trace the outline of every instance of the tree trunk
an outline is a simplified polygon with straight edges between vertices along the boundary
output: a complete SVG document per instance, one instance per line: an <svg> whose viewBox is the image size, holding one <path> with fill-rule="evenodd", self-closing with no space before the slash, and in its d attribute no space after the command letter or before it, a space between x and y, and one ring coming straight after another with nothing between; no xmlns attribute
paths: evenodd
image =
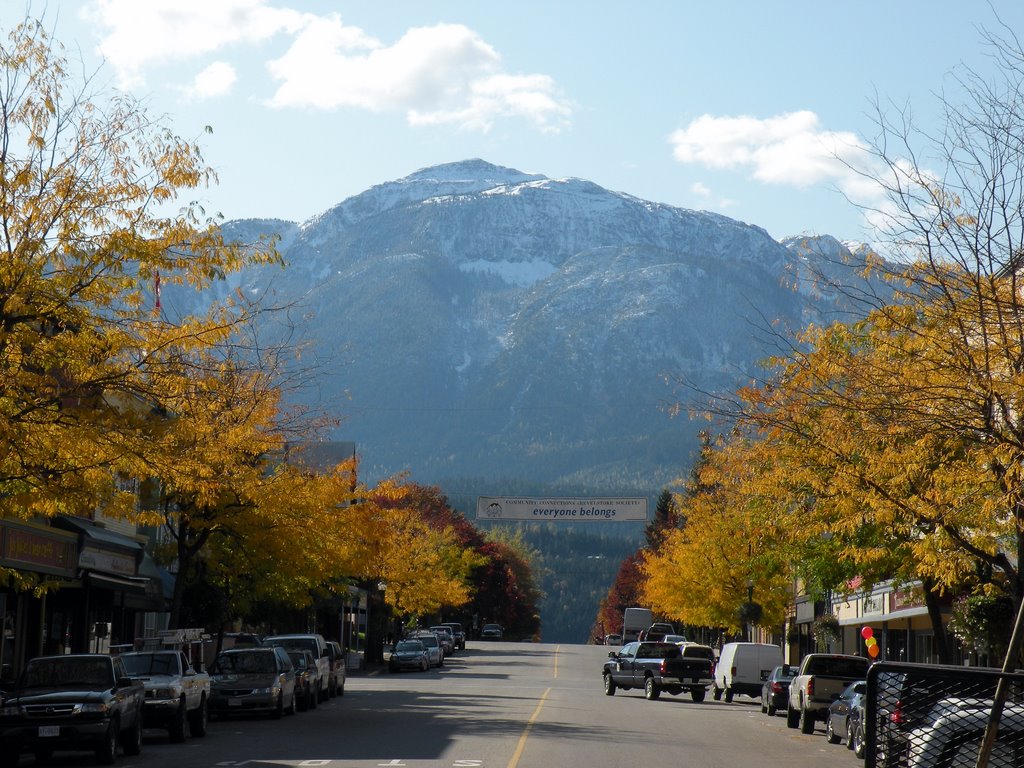
<svg viewBox="0 0 1024 768"><path fill-rule="evenodd" d="M939 664L954 664L952 648L943 621L939 599L940 595L935 589L935 581L925 577L922 581L922 587L925 603L932 626L935 647L939 657Z"/></svg>

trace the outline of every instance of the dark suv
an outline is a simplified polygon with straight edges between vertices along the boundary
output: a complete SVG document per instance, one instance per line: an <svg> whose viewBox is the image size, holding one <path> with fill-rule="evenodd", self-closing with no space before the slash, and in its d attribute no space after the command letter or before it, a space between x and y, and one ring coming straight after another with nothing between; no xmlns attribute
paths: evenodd
<svg viewBox="0 0 1024 768"><path fill-rule="evenodd" d="M466 635L461 623L457 622L442 622L440 626L446 626L450 628L453 634L455 647L461 650L465 650L466 646Z"/></svg>

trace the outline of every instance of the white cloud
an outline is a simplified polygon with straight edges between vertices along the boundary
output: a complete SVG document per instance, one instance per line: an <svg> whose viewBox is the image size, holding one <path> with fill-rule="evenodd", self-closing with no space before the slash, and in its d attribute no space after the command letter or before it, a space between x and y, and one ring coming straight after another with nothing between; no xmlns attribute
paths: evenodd
<svg viewBox="0 0 1024 768"><path fill-rule="evenodd" d="M208 66L197 75L190 87L186 89L187 96L198 100L217 97L227 94L237 80L237 75L234 67L224 62L214 62Z"/></svg>
<svg viewBox="0 0 1024 768"><path fill-rule="evenodd" d="M825 183L832 183L853 199L863 201L877 199L880 189L857 170L866 168L869 159L865 145L853 133L824 130L816 114L809 111L798 111L769 118L701 116L670 136L674 158L681 162L719 169L747 169L755 179L766 183L804 187Z"/></svg>
<svg viewBox="0 0 1024 768"><path fill-rule="evenodd" d="M488 130L497 117L522 117L542 130L558 130L568 125L571 109L557 94L553 80L545 75L510 75L501 71L499 54L473 31L462 25L446 24L411 29L390 47L344 24L334 15L319 19L301 32L285 55L267 65L272 77L282 83L269 103L276 107L308 107L326 110L353 106L376 112L402 111L411 125L453 124L469 130Z"/></svg>
<svg viewBox="0 0 1024 768"><path fill-rule="evenodd" d="M691 193L700 198L708 198L712 195L711 189L701 182L696 182L690 186Z"/></svg>
<svg viewBox="0 0 1024 768"><path fill-rule="evenodd" d="M255 45L280 35L291 39L286 53L265 65L277 89L266 103L272 107L321 109L356 108L379 112L400 112L411 125L454 125L463 129L487 131L497 118L523 118L542 131L557 131L569 126L572 108L559 94L552 78L539 74L511 74L503 71L498 52L471 29L455 23L409 29L401 38L389 46L356 27L344 24L338 14L316 15L270 4L267 0L93 0L81 14L101 31L100 51L116 72L119 85L127 89L143 85L148 67L201 58L241 44ZM228 92L233 82L228 76L228 62L208 66L185 91L194 97L206 98Z"/></svg>
<svg viewBox="0 0 1024 768"><path fill-rule="evenodd" d="M143 85L145 67L170 61L185 60L217 51L232 44L260 42L282 32L295 33L313 17L290 9L269 7L264 0L95 0L82 10L82 16L101 30L100 51L116 72L120 86L126 89Z"/></svg>

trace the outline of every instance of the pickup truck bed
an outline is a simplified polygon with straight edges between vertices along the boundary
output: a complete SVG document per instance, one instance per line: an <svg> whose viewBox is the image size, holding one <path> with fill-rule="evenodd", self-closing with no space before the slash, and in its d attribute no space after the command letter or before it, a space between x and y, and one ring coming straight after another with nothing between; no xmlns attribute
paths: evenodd
<svg viewBox="0 0 1024 768"><path fill-rule="evenodd" d="M710 660L698 656L684 657L681 648L673 643L636 641L610 653L602 672L605 695L614 695L617 689L627 690L635 688L644 690L646 699L656 700L663 690L674 695L689 692L694 702L704 701L707 688L712 682L712 669Z"/></svg>
<svg viewBox="0 0 1024 768"><path fill-rule="evenodd" d="M826 719L830 705L850 683L866 679L869 663L866 658L850 655L821 653L806 655L802 661L797 676L790 682L789 699L787 709L787 727L798 728L804 733L812 733L816 721Z"/></svg>

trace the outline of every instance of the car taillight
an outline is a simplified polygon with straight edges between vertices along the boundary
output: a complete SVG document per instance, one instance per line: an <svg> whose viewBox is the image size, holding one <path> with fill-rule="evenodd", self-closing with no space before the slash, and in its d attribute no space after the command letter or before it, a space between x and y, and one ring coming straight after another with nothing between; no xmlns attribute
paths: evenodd
<svg viewBox="0 0 1024 768"><path fill-rule="evenodd" d="M660 670L663 676L664 675L668 672L667 671L668 664L667 660L662 660L660 667Z"/></svg>
<svg viewBox="0 0 1024 768"><path fill-rule="evenodd" d="M906 718L903 709L902 701L896 701L893 709L889 716L891 722L896 725L900 725L906 723Z"/></svg>
<svg viewBox="0 0 1024 768"><path fill-rule="evenodd" d="M810 677L807 682L806 687L806 694L811 698L814 694L814 678Z"/></svg>
<svg viewBox="0 0 1024 768"><path fill-rule="evenodd" d="M771 689L773 694L778 694L783 693L784 690L782 684L776 681L772 683Z"/></svg>

